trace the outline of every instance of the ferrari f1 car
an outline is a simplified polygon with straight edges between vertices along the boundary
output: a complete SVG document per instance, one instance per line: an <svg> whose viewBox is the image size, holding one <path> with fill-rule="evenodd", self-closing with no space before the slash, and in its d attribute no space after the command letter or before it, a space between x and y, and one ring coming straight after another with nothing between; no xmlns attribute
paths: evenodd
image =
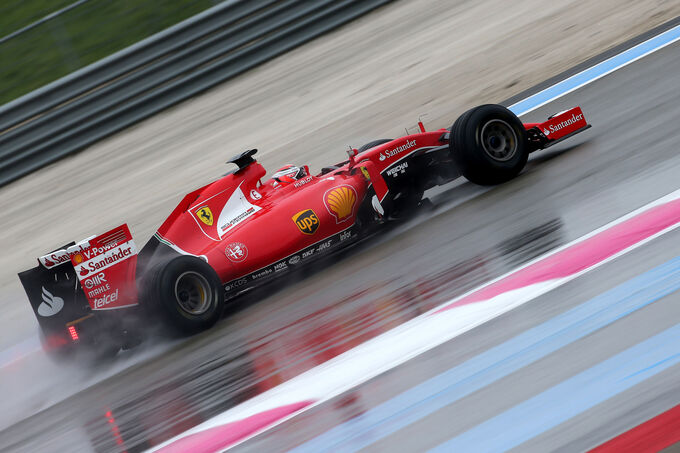
<svg viewBox="0 0 680 453"><path fill-rule="evenodd" d="M418 132L392 140L377 140L348 152L349 160L324 168L316 175L310 174L308 168L289 166L263 182L266 171L254 158L254 148L227 161L237 168L219 179L185 196L139 253L126 224L94 237L66 245L39 258L37 267L18 274L40 325L44 347L49 351L69 350L84 345L109 354L135 343L132 333L142 325L161 322L175 330L190 334L210 328L219 319L227 301L251 289L353 243L419 207L426 189L449 182L462 175L472 182L483 185L501 184L520 174L531 152L546 148L590 127L579 106L552 116L542 123L523 124L511 111L499 105L481 105L462 114L450 129L426 131L421 121Z"/></svg>

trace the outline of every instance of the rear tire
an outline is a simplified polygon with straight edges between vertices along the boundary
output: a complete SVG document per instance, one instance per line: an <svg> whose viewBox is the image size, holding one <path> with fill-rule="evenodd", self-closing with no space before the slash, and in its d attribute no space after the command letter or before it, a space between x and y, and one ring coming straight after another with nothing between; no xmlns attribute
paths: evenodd
<svg viewBox="0 0 680 453"><path fill-rule="evenodd" d="M214 325L221 316L224 306L224 292L219 278L213 268L203 260L194 256L179 256L158 267L150 273L150 277L145 286L145 300L151 303L161 314L172 328L184 334L191 334L206 330Z"/></svg>
<svg viewBox="0 0 680 453"><path fill-rule="evenodd" d="M453 160L464 176L473 183L484 185L493 185L502 183L514 178L523 170L528 158L528 153L526 145L526 132L522 123L516 115L502 105L488 104L476 107L467 111L458 118L451 128L449 147Z"/></svg>

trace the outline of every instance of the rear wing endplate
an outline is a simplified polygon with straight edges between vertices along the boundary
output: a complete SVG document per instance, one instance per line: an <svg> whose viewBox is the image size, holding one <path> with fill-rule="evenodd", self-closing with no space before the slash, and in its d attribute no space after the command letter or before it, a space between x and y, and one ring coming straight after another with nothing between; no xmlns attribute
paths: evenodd
<svg viewBox="0 0 680 453"><path fill-rule="evenodd" d="M48 269L62 264L68 261L72 264L83 291L92 310L106 310L122 308L138 304L138 298L135 277L138 252L127 225L124 224L98 236L91 237L65 249L59 250L38 258L41 265Z"/></svg>

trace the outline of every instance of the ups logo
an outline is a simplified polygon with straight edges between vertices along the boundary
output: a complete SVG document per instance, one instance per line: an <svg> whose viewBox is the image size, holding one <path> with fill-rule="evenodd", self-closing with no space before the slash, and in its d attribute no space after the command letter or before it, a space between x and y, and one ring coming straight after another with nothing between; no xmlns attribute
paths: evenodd
<svg viewBox="0 0 680 453"><path fill-rule="evenodd" d="M292 218L298 228L301 232L305 234L310 235L314 234L317 230L319 226L319 219L312 209L308 209L295 214Z"/></svg>

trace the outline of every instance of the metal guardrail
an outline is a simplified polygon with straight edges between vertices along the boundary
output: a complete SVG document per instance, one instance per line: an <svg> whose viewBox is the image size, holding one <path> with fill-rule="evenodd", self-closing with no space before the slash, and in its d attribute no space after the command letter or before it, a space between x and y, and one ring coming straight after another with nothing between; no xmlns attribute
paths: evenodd
<svg viewBox="0 0 680 453"><path fill-rule="evenodd" d="M128 48L0 107L0 185L4 185L65 156L80 150L103 138L254 67L391 1L387 0L246 0L225 2Z"/></svg>

